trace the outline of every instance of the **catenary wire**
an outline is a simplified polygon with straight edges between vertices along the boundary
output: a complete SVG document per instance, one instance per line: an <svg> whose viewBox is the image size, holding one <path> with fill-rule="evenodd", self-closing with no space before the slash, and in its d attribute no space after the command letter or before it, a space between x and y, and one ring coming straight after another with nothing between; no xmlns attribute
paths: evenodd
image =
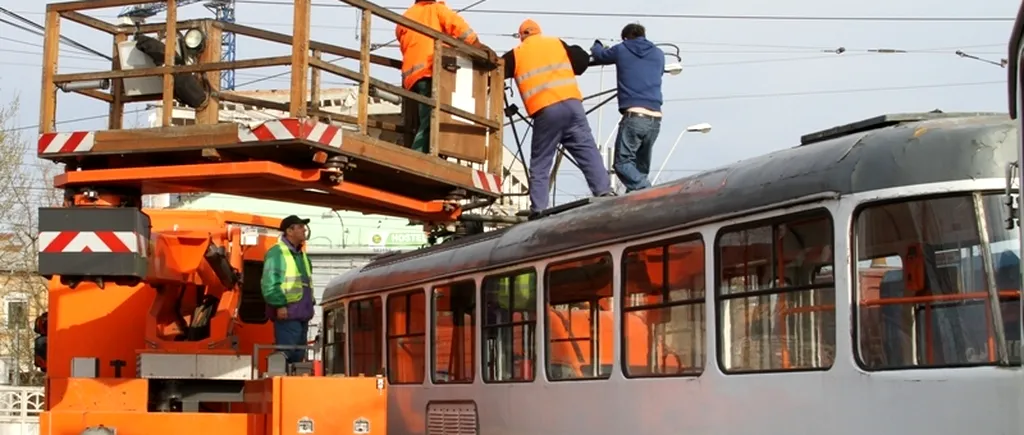
<svg viewBox="0 0 1024 435"><path fill-rule="evenodd" d="M781 93L743 94L715 96L675 98L667 99L666 102L681 102L738 99L805 96L831 94L846 94L880 92L923 89L965 87L970 86L994 85L996 84L1005 85L1004 81L983 81L981 82L966 82L900 86L843 89L808 91L800 91ZM56 124L67 124L93 120L104 119L109 115L99 115L60 120ZM16 127L10 131L21 131L39 128L39 124ZM141 108L130 111L126 111L125 114L144 112L147 108Z"/></svg>
<svg viewBox="0 0 1024 435"><path fill-rule="evenodd" d="M475 9L466 13L483 14L516 15L591 17L678 19L746 20L773 21L879 21L902 22L1014 22L1014 17L974 16L835 16L813 15L752 15L730 14L664 14L637 12L558 11L550 10L502 9ZM293 2L278 0L235 0L239 4L269 5L278 6L292 6ZM354 7L340 2L334 3L313 3L312 7L349 9ZM387 9L395 11L406 10L410 6L381 6Z"/></svg>

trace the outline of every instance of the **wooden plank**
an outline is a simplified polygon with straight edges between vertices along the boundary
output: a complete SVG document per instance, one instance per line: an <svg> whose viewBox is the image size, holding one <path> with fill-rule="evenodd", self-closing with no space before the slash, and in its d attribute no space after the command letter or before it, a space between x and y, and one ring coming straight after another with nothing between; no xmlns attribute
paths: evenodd
<svg viewBox="0 0 1024 435"><path fill-rule="evenodd" d="M294 0L292 59L291 70L290 106L289 113L294 117L305 117L307 113L307 73L309 66L310 49L309 45L310 37L310 13L311 5L310 0Z"/></svg>
<svg viewBox="0 0 1024 435"><path fill-rule="evenodd" d="M60 12L99 9L127 6L151 3L151 1L143 0L80 0L78 1L73 1L48 4L46 8L47 12Z"/></svg>
<svg viewBox="0 0 1024 435"><path fill-rule="evenodd" d="M142 152L169 151L181 149L194 149L204 147L215 147L219 145L229 145L238 143L238 125L231 123L219 123L221 124L160 127L154 128L119 130L105 130L96 132L94 146L91 153L124 152Z"/></svg>
<svg viewBox="0 0 1024 435"><path fill-rule="evenodd" d="M218 62L221 58L222 51L221 47L222 35L221 29L208 22L201 29L207 36L206 41L206 46L198 60L200 64ZM218 99L211 92L206 105L196 111L195 118L197 124L215 124L219 122L219 115L220 105ZM216 91L220 90L221 77L221 71L210 71L205 73L205 78L211 87L211 91Z"/></svg>
<svg viewBox="0 0 1024 435"><path fill-rule="evenodd" d="M263 108L277 110L286 112L289 110L290 104L266 100L245 96L229 91L220 91L216 93L216 97L223 101L232 102L244 105L248 105Z"/></svg>
<svg viewBox="0 0 1024 435"><path fill-rule="evenodd" d="M416 93L380 80L371 78L370 82L371 86L413 101L431 106L434 106L434 99ZM358 82L362 81L362 76L359 72L343 67L326 62L313 59L309 62L311 66L333 73L345 78ZM440 107L442 111L473 121L481 125L491 128L501 128L502 124L500 122L496 124L490 120L472 113L456 108L449 104L441 104Z"/></svg>
<svg viewBox="0 0 1024 435"><path fill-rule="evenodd" d="M360 73L361 71L358 105L358 125L362 134L367 134L368 130L367 122L368 118L369 95L371 75L370 72L370 31L372 19L372 13L368 10L363 10L361 14L360 37Z"/></svg>
<svg viewBox="0 0 1024 435"><path fill-rule="evenodd" d="M205 64L182 65L169 68L162 66L157 67L118 71L105 71L54 75L54 83L64 83L78 81L123 78L132 78L156 76L166 74L169 70L173 73L190 73L215 71L259 68L271 66L292 65L292 56L279 56L275 57L260 58L229 62L216 62Z"/></svg>
<svg viewBox="0 0 1024 435"><path fill-rule="evenodd" d="M492 120L500 125L504 116L504 63L503 59L499 59L499 66L488 74L490 79L488 84L490 111ZM493 175L498 175L500 179L504 179L503 152L504 147L503 142L503 128L493 128L489 130L489 139L487 142L487 172Z"/></svg>
<svg viewBox="0 0 1024 435"><path fill-rule="evenodd" d="M52 133L55 128L56 106L56 95L57 89L54 82L58 60L60 36L60 15L54 11L46 12L43 53L42 76L42 84L40 102L40 118L39 133Z"/></svg>
<svg viewBox="0 0 1024 435"><path fill-rule="evenodd" d="M118 33L118 27L101 20L88 16L78 12L69 11L59 13L62 17L94 29L106 32L112 34Z"/></svg>
<svg viewBox="0 0 1024 435"><path fill-rule="evenodd" d="M311 68L311 77L310 90L311 100L309 105L311 110L320 110L322 96L321 91L321 70L316 68ZM313 49L312 59L322 59L322 51Z"/></svg>
<svg viewBox="0 0 1024 435"><path fill-rule="evenodd" d="M177 0L167 0L165 43L165 54L163 62L164 67L172 67L174 63L175 54L177 46L177 32L176 28L177 14ZM163 74L163 101L161 110L162 114L162 126L167 127L172 126L173 109L174 95L173 97L174 85L174 78L172 72L168 71Z"/></svg>
<svg viewBox="0 0 1024 435"><path fill-rule="evenodd" d="M373 163L411 174L428 178L444 183L464 185L468 182L471 187L472 169L403 147L385 142L353 132L345 131L341 152L359 159L365 159Z"/></svg>
<svg viewBox="0 0 1024 435"><path fill-rule="evenodd" d="M131 34L138 32L149 34L161 32L165 30L164 23L158 23L149 23L143 24L137 27L128 25L121 25L117 26L118 33ZM191 19L187 20L178 20L177 25L178 31L196 28L202 28L203 25L207 23L216 23L216 21L211 19Z"/></svg>
<svg viewBox="0 0 1024 435"><path fill-rule="evenodd" d="M441 59L443 56L445 48L441 40L435 40L434 45L435 49L434 60L432 64L431 97L434 103L431 109L431 113L429 131L430 133L428 151L430 155L437 157L439 155L440 131L440 118L441 114L438 103L440 98L442 65Z"/></svg>
<svg viewBox="0 0 1024 435"><path fill-rule="evenodd" d="M452 114L442 113L439 128L440 132L438 144L440 155L454 158L475 163L484 163L486 159L486 146L487 128L477 125L467 124L460 120L456 120ZM441 74L432 79L440 83L440 88L437 99L442 104L452 104L456 91L466 91L457 89L456 77L457 73L445 68L445 61L439 60L442 64ZM473 69L473 82L474 87L472 91L477 103L473 109L475 113L484 113L487 106L485 97L486 77L481 71ZM464 58L468 56L458 56Z"/></svg>
<svg viewBox="0 0 1024 435"><path fill-rule="evenodd" d="M365 0L341 0L342 2L347 3L357 8L370 11L375 15L379 16L399 26L403 26L428 36L436 40L457 48L461 52L467 53L483 61L488 62L492 61L488 53L479 48L471 46L465 42L433 29L423 24L414 21L378 5Z"/></svg>
<svg viewBox="0 0 1024 435"><path fill-rule="evenodd" d="M109 129L123 129L124 103L123 79L111 79L111 92L112 100L109 107L108 126ZM120 70L120 53L118 49L118 44L127 40L127 34L114 34L112 50L112 70Z"/></svg>
<svg viewBox="0 0 1024 435"><path fill-rule="evenodd" d="M254 28L233 23L229 23L217 22L216 25L221 27L224 31L248 36L269 41L276 42L288 45L292 45L293 38L291 35ZM359 51L335 45L314 41L309 41L310 48L322 51L322 52L353 59L357 59L361 56ZM370 54L371 63L398 69L400 69L402 64L401 60L391 58L384 56Z"/></svg>

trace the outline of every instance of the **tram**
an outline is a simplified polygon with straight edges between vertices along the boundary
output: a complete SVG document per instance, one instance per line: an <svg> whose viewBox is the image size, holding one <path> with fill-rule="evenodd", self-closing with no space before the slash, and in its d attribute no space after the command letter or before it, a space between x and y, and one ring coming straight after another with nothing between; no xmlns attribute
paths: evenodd
<svg viewBox="0 0 1024 435"><path fill-rule="evenodd" d="M1017 160L1018 128L1005 114L932 112L883 116L802 136L800 145L620 197L587 200L573 208L509 228L466 237L413 252L385 257L331 280L323 296L325 371L353 376L384 374L389 379L389 434L527 434L909 434L1024 434L1024 373L1021 369L1020 229L1009 227L1007 168Z"/></svg>

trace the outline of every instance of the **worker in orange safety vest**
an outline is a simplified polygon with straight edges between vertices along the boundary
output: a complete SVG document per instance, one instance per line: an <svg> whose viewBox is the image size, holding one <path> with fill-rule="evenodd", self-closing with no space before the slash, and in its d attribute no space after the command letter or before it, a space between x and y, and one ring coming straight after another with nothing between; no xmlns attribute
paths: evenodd
<svg viewBox="0 0 1024 435"><path fill-rule="evenodd" d="M503 56L506 78L514 78L528 115L533 119L529 179L530 205L531 219L549 206L550 173L559 142L574 157L583 172L591 192L596 196L614 196L610 183L609 173L605 167L590 128L582 102L582 95L575 77L584 73L589 63L589 52L578 46L570 46L558 38L542 35L540 26L532 20L527 19L519 27L520 45Z"/></svg>
<svg viewBox="0 0 1024 435"><path fill-rule="evenodd" d="M402 84L404 88L430 98L432 85L432 74L434 51L434 39L406 27L398 25L395 31L402 55ZM413 6L406 10L403 16L428 27L487 51L493 59L497 57L492 50L479 42L477 34L463 18L441 1L429 0L416 0ZM431 106L424 104L418 104L419 125L410 148L425 153L429 152Z"/></svg>

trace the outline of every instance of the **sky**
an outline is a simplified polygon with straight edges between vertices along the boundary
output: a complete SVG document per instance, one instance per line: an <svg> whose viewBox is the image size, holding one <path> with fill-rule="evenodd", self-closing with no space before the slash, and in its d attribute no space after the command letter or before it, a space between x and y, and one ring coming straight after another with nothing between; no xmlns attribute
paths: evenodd
<svg viewBox="0 0 1024 435"><path fill-rule="evenodd" d="M997 62L1004 57L1018 3L1010 0L955 1L951 0L877 0L839 1L781 0L770 2L649 0L642 2L614 2L607 0L515 1L487 0L462 14L487 43L500 54L514 47L518 41L510 36L527 17L539 22L545 33L588 48L598 37L610 45L627 22L641 22L653 42L678 44L683 58L683 74L664 77L664 119L653 155L651 178L664 161L662 182L796 145L803 134L887 113L932 111L1007 112L1005 68L955 55L956 50ZM37 124L42 37L0 23L0 104L19 96L22 110L16 125L29 128ZM329 0L314 0L312 39L358 49L358 11ZM999 22L842 21L723 19L691 19L650 16L657 12L667 14L738 15L935 17L1005 17ZM264 0L239 0L236 22L279 32L291 33L291 7ZM106 112L105 105L81 96L60 94L57 120L80 118ZM107 61L64 46L59 71L72 72L108 69ZM580 171L564 163L557 184L559 204L588 193ZM105 53L112 40L106 35L64 20L62 35ZM287 46L239 37L237 59L283 55L289 51ZM614 101L589 117L599 145L607 142L619 117ZM593 68L578 80L585 96L614 86L614 68ZM44 1L0 0L1 6L42 24ZM373 19L372 43L386 43L394 39L394 26L380 18ZM597 17L531 14L532 10L627 14L631 17ZM284 71L280 67L237 72L237 84ZM57 125L60 131L106 128L104 119ZM179 11L181 18L211 17L210 12L197 3ZM287 76L238 89L287 88ZM681 133L687 126L705 122L714 126L708 134ZM378 78L398 83L398 72L381 67L372 73ZM392 0L377 3L386 7L407 7L412 1ZM93 11L92 16L112 20L117 9ZM901 49L910 53L892 54L866 53L872 49ZM385 47L377 53L400 59L398 48ZM455 10L470 4L473 0L451 0L447 3ZM146 124L145 118L126 114L126 123ZM338 77L324 80L334 86L349 83ZM511 132L506 130L506 146L514 147ZM357 62L346 61L339 64L357 69ZM672 156L667 155L678 137L679 143ZM843 54L828 53L840 47L847 49ZM23 131L32 138L34 128Z"/></svg>

